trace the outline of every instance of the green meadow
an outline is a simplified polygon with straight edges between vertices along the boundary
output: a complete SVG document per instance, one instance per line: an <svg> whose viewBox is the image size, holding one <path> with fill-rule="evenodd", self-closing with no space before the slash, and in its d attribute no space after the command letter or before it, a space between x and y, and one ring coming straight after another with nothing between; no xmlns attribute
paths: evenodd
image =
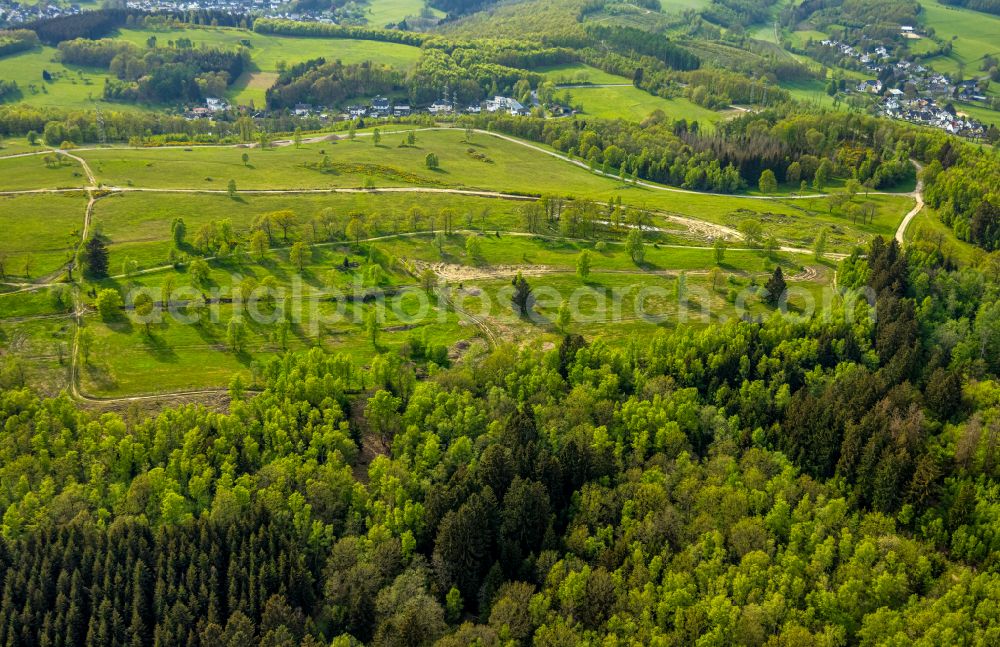
<svg viewBox="0 0 1000 647"><path fill-rule="evenodd" d="M39 154L18 156L0 156L0 191L11 191L39 189L83 188L87 183L87 177L78 163L70 158L52 152L35 150Z"/></svg>
<svg viewBox="0 0 1000 647"><path fill-rule="evenodd" d="M653 95L632 85L611 87L575 87L568 91L572 94L572 105L582 105L584 115L605 119L623 118L633 121L641 121L657 110L662 110L669 118L712 123L724 118L730 113L710 110L694 103L685 97L665 98Z"/></svg>
<svg viewBox="0 0 1000 647"><path fill-rule="evenodd" d="M440 18L444 16L443 12L427 6L423 0L369 0L367 14L368 25L375 27L381 27L391 24L395 24L407 18L422 15L424 11L429 11L431 15Z"/></svg>
<svg viewBox="0 0 1000 647"><path fill-rule="evenodd" d="M104 81L109 76L105 70L78 66L66 66L57 60L58 50L46 46L0 58L0 79L15 81L21 90L21 95L16 101L44 107L56 107L70 110L91 108L102 99ZM42 76L45 70L52 76L52 81L45 81ZM133 107L133 104L114 104L118 107Z"/></svg>
<svg viewBox="0 0 1000 647"><path fill-rule="evenodd" d="M0 196L0 230L3 234L0 238L0 256L4 257L5 275L22 279L33 279L45 276L57 271L67 262L67 256L79 245L87 202L82 193L8 195Z"/></svg>
<svg viewBox="0 0 1000 647"><path fill-rule="evenodd" d="M964 69L966 76L978 73L979 63L986 54L996 55L1000 54L1000 17L967 9L944 6L936 2L921 2L923 25L934 28L938 38L952 41L953 49L948 57L936 57L929 60L930 65L939 71L952 74Z"/></svg>

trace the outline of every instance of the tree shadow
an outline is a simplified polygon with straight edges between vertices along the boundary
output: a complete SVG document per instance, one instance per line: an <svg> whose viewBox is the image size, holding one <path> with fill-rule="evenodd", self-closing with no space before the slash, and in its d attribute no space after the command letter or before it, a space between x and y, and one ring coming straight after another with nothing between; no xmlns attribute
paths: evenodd
<svg viewBox="0 0 1000 647"><path fill-rule="evenodd" d="M133 332L135 327L130 319L124 312L114 319L104 322L106 326L114 332L129 335Z"/></svg>
<svg viewBox="0 0 1000 647"><path fill-rule="evenodd" d="M155 331L151 329L143 332L142 336L145 349L158 361L176 363L178 359L176 351L168 344L163 336L157 335ZM163 327L167 326L163 323Z"/></svg>

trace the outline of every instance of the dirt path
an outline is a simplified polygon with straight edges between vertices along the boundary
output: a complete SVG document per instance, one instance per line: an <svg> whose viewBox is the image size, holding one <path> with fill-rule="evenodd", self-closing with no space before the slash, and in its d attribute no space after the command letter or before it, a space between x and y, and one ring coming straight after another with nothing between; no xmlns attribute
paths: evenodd
<svg viewBox="0 0 1000 647"><path fill-rule="evenodd" d="M915 160L911 160L917 171L917 184L915 190L912 194L916 201L914 208L905 215L895 234L895 239L901 246L904 244L905 232L910 223L920 212L924 208L923 189L923 180L921 176L923 166Z"/></svg>

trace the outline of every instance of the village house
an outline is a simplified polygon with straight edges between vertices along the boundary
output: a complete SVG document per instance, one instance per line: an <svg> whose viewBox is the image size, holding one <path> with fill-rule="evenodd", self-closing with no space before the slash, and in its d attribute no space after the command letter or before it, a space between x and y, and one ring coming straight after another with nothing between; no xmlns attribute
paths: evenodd
<svg viewBox="0 0 1000 647"><path fill-rule="evenodd" d="M443 114L449 114L453 112L454 108L453 104L451 102L443 100L438 100L431 105L429 109L430 114L434 115Z"/></svg>

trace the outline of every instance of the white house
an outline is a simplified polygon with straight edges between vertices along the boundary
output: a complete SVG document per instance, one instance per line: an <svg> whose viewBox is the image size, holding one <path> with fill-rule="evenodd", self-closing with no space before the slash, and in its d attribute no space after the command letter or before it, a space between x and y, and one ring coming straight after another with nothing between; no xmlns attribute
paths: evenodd
<svg viewBox="0 0 1000 647"><path fill-rule="evenodd" d="M430 107L429 111L432 115L443 114L447 114L452 112L454 108L452 103L442 100L435 101Z"/></svg>

